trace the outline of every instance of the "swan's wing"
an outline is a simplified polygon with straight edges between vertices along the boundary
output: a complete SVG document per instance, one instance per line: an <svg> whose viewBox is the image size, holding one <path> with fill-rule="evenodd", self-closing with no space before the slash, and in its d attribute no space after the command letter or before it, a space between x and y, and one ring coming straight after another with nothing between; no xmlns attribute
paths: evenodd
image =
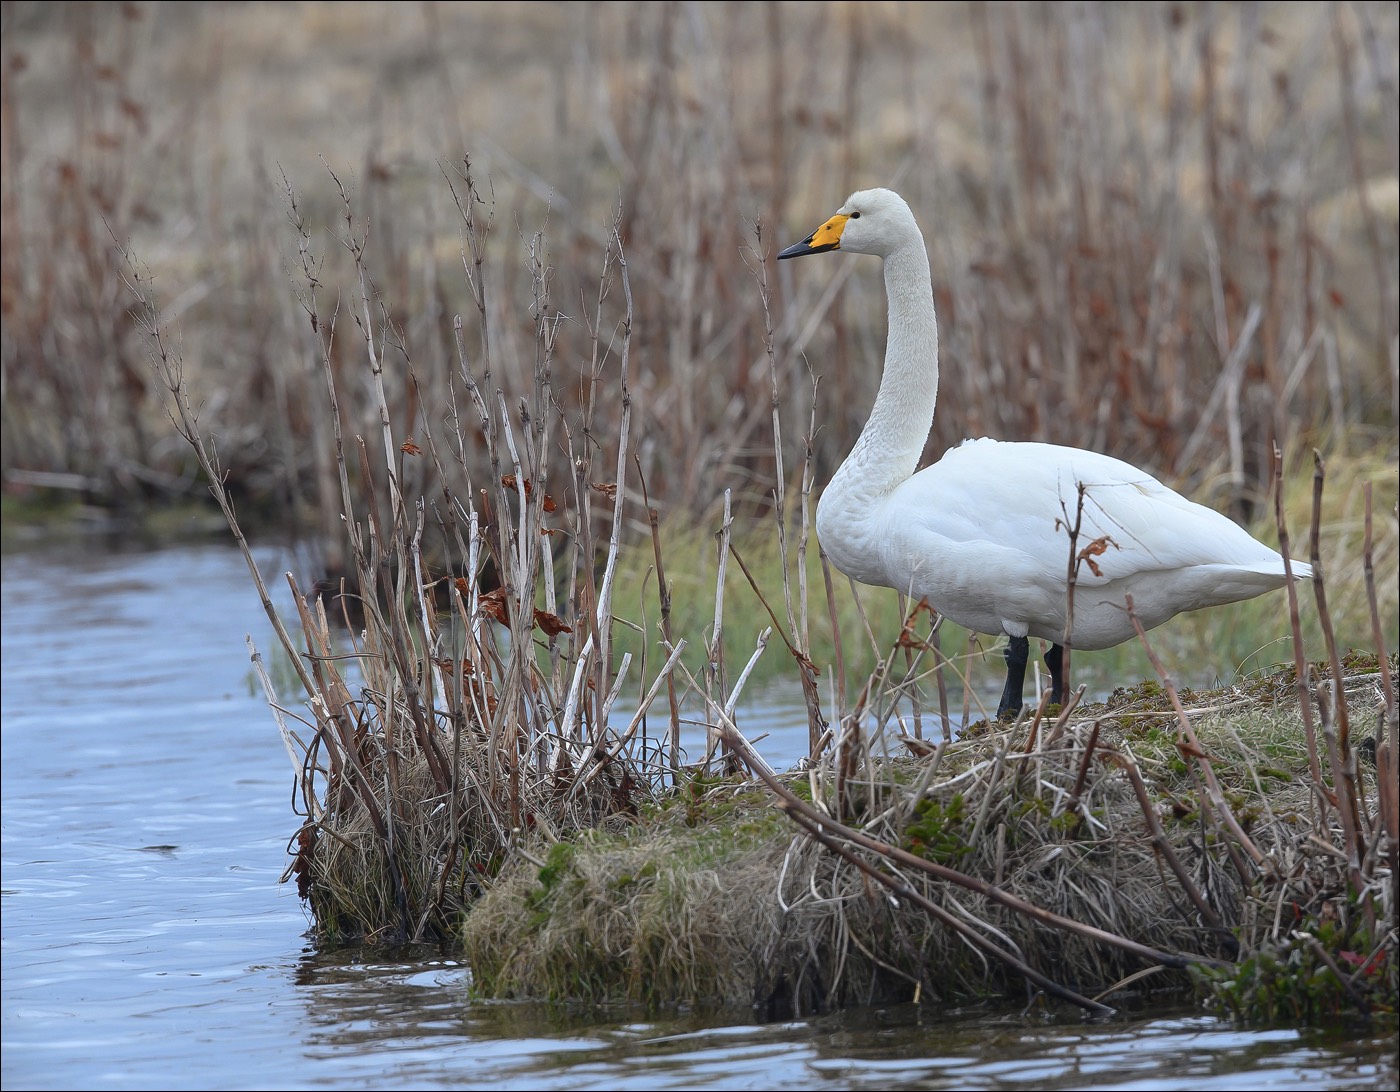
<svg viewBox="0 0 1400 1092"><path fill-rule="evenodd" d="M976 440L952 449L939 462L908 479L891 498L892 511L904 512L913 526L957 544L989 543L1022 555L1015 569L1018 578L1062 590L1070 556L1070 535L1079 504L1079 482L1086 486L1076 548L1084 557L1077 578L1081 585L1092 586L1142 575L1210 567L1218 574L1230 570L1276 574L1282 571L1281 557L1222 514L1188 500L1130 464L1097 453L1050 445Z"/></svg>

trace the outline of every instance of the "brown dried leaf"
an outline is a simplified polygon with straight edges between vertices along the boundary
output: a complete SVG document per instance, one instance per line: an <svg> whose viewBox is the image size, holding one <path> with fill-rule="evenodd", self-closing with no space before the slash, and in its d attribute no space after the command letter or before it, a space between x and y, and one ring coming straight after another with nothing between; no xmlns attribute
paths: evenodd
<svg viewBox="0 0 1400 1092"><path fill-rule="evenodd" d="M901 632L895 643L895 648L922 650L927 648L927 643L915 633L911 627L906 626Z"/></svg>
<svg viewBox="0 0 1400 1092"><path fill-rule="evenodd" d="M488 614L504 625L509 625L509 619L505 602L506 590L502 587L480 596L480 610L484 613Z"/></svg>
<svg viewBox="0 0 1400 1092"><path fill-rule="evenodd" d="M537 608L534 612L534 619L537 626L546 634L551 637L563 633L573 633L572 628L556 615Z"/></svg>
<svg viewBox="0 0 1400 1092"><path fill-rule="evenodd" d="M1092 558L1104 554L1110 546L1117 549L1117 543L1109 536L1105 535L1094 540L1085 546L1076 557L1078 561L1087 564L1093 574L1097 577L1102 577L1103 572Z"/></svg>

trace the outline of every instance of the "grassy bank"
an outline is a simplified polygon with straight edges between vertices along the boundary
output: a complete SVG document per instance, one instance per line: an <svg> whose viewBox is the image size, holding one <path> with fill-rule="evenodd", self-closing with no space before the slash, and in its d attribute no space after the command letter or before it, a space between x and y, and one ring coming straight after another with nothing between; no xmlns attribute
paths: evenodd
<svg viewBox="0 0 1400 1092"><path fill-rule="evenodd" d="M835 762L778 779L789 799L758 783L691 782L620 833L593 833L554 846L542 866L520 861L465 916L464 935L476 985L485 995L750 1008L774 1017L845 1005L917 1000L936 1005L1040 993L1112 1005L1140 991L1196 989L1224 1014L1251 1019L1315 1022L1347 1012L1395 1013L1394 874L1378 860L1390 843L1376 821L1394 804L1375 767L1361 762L1351 774L1365 828L1348 851L1344 820L1319 791L1289 671L1240 687L1186 696L1178 713L1162 685L1142 686L1062 720L987 729L918 756L889 736L872 738L844 778ZM1344 682L1353 730L1370 732L1387 717L1375 658L1353 664ZM1344 876L1350 866L1368 878L1358 890Z"/></svg>

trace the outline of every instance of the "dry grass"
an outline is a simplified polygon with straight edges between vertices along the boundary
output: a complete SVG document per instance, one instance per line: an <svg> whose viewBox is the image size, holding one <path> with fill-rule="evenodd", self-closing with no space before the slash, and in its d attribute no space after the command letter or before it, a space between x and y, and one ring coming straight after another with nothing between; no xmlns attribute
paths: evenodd
<svg viewBox="0 0 1400 1092"><path fill-rule="evenodd" d="M850 445L875 386L882 310L869 279L773 278L771 315L754 307L754 269L859 185L893 184L905 191L929 232L942 317L945 392L930 452L978 433L1089 446L1139 463L1243 519L1269 497L1270 449L1337 451L1369 425L1393 461L1396 402L1396 19L1393 5L1134 6L948 5L301 5L198 6L156 18L142 5L6 5L3 464L12 490L68 486L109 504L200 492L199 469L167 431L121 287L113 240L142 254L186 328L185 359L246 514L294 521L333 541L339 498L312 405L321 381L304 321L281 276L298 262L277 224L283 173L303 196L307 224L333 226L342 214L328 164L374 226L366 242L385 298L419 369L420 392L386 381L387 408L407 434L440 407L456 353L444 319L465 306L451 196L440 180L468 155L503 228L487 244L497 273L485 296L508 401L532 388L531 263L515 260L517 242L543 232L561 352L586 351L588 296L614 217L633 270L636 455L660 513L700 518L729 487L738 517L769 511L780 466L799 466L817 400L814 477L822 482ZM349 432L372 428L378 407L359 384L341 390ZM784 402L782 448L772 445L769 396L775 374ZM326 280L354 278L348 251L327 251ZM570 407L589 404L589 379L555 390ZM594 405L595 430L615 435L617 406ZM357 345L335 346L335 367L353 370Z"/></svg>

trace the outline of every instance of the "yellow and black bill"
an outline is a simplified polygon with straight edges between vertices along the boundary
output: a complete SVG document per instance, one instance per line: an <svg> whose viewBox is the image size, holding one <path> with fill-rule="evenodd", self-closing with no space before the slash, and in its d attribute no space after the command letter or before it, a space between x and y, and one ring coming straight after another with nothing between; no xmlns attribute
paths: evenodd
<svg viewBox="0 0 1400 1092"><path fill-rule="evenodd" d="M842 232L849 217L838 213L830 218L806 239L785 249L777 255L778 260L826 252L839 249Z"/></svg>

